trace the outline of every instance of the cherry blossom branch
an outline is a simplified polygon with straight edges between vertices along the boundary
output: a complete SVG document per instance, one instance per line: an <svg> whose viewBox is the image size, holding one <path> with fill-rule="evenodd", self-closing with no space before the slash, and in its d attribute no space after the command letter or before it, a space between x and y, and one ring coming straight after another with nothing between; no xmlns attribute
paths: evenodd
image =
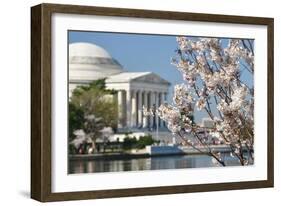
<svg viewBox="0 0 281 206"><path fill-rule="evenodd" d="M224 119L220 111L218 109L218 113L221 119L224 120ZM212 97L214 97L216 105L218 105L217 97L215 95Z"/></svg>
<svg viewBox="0 0 281 206"><path fill-rule="evenodd" d="M205 152L196 147L185 139L181 134L179 131L178 133L177 133L180 138L188 145L192 147L192 148L196 150L202 154L206 153ZM210 152L207 152L208 155L216 159L218 163L219 163L223 166L226 166L224 162L225 161L223 161L216 156L216 155L211 152L211 150L208 151Z"/></svg>
<svg viewBox="0 0 281 206"><path fill-rule="evenodd" d="M253 55L254 55L254 50L252 44L248 38L247 40L249 44L249 46Z"/></svg>
<svg viewBox="0 0 281 206"><path fill-rule="evenodd" d="M246 98L254 95L253 90L248 87L240 78L243 67L252 75L254 71L254 56L252 42L248 40L230 39L228 46L223 46L220 39L216 38L197 38L197 40L189 39L185 37L179 37L177 40L179 44L178 54L181 60L176 62L178 70L182 72L184 78L189 86L194 89L194 95L198 97L194 99L186 96L190 91L181 86L175 99L177 104L166 109L172 114L167 114L168 128L174 131L183 130L191 126L182 120L191 112L190 107L193 102L199 110L204 109L212 120L215 121L215 129L220 128L218 130L225 142L229 145L232 152L239 160L242 166L246 164L247 160L243 153L244 151L244 141L245 137L249 143L253 143L253 132L251 127L253 116L250 102ZM210 145L202 140L200 134L193 130L194 137L201 145L210 149ZM213 109L210 105L212 103L209 97L213 96L218 110L217 110L221 120L215 120L215 113ZM245 143L252 159L253 158L251 145ZM184 88L185 94L180 90ZM202 91L199 90L202 83Z"/></svg>

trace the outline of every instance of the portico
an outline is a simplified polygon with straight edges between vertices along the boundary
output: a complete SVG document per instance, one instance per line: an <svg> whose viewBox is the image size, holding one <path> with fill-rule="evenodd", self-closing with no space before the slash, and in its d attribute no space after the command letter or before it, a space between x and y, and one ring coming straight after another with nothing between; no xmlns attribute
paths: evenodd
<svg viewBox="0 0 281 206"><path fill-rule="evenodd" d="M152 128L152 129L158 125L158 127L163 127L164 125L162 121L156 117L147 117L143 116L143 106L144 106L150 109L155 109L164 102L167 94L170 83L157 75L151 72L125 72L109 77L106 81L106 87L109 89L113 89L118 91L118 128Z"/></svg>

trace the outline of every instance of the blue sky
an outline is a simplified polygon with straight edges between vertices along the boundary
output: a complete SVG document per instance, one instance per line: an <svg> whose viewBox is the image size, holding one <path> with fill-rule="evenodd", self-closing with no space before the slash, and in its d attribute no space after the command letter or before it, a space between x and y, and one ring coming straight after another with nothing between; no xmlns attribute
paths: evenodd
<svg viewBox="0 0 281 206"><path fill-rule="evenodd" d="M158 35L135 34L119 33L93 32L79 31L69 31L69 43L80 42L86 42L93 43L102 47L109 52L109 54L119 62L127 71L136 72L151 71L172 83L170 89L168 98L171 102L173 90L173 85L182 83L183 82L181 73L171 64L171 58L175 56L175 51L177 48L176 36ZM203 112L199 112L195 111L195 120L200 122L202 117L207 115ZM245 74L243 78L246 82L252 84L252 79L249 75ZM225 44L226 41L222 43Z"/></svg>
<svg viewBox="0 0 281 206"><path fill-rule="evenodd" d="M128 71L137 71L141 72L146 71L152 71L158 74L165 79L169 81L173 84L181 82L181 76L179 72L170 64L171 57L173 57L175 53L174 52L177 47L176 40L176 36L142 35L130 34L114 33L92 32L69 32L69 43L78 42L87 42L94 43L102 47L108 51L112 57L119 61L120 64Z"/></svg>

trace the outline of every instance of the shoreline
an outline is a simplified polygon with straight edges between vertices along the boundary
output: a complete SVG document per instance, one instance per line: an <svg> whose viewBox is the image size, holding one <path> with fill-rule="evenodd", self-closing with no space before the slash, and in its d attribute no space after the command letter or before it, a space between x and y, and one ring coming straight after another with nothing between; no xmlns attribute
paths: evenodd
<svg viewBox="0 0 281 206"><path fill-rule="evenodd" d="M69 155L69 160L72 161L76 161L83 160L87 161L94 160L118 160L137 159L145 158L158 157L177 156L182 156L187 155L186 153L178 154L173 153L159 154L140 153L134 153L136 154L130 153L111 153L109 154L92 154L74 155Z"/></svg>
<svg viewBox="0 0 281 206"><path fill-rule="evenodd" d="M82 154L68 155L68 159L71 161L76 161L83 160L87 161L94 160L123 160L136 159L145 158L160 157L175 156L196 155L206 155L208 151L206 148L199 148L205 153L201 153L197 151L190 147L182 147L180 152L174 153L168 153L170 152L164 153L156 153L156 154L145 152L138 152L132 153L128 152L110 153L89 154ZM226 153L231 152L231 150L228 146L224 145L216 145L211 147L212 150L216 152Z"/></svg>

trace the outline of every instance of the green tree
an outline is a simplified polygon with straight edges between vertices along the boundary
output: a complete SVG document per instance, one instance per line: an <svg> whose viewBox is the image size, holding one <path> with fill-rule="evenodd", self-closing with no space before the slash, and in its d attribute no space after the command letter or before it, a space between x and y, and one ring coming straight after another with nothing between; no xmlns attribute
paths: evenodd
<svg viewBox="0 0 281 206"><path fill-rule="evenodd" d="M74 131L79 129L83 129L83 124L85 120L84 117L84 112L82 108L80 107L78 107L71 102L69 102L69 108L68 106L69 112L69 119L68 117L69 125L69 141L72 141L74 139L75 135L73 133Z"/></svg>
<svg viewBox="0 0 281 206"><path fill-rule="evenodd" d="M123 148L124 150L128 150L134 148L135 148L135 147L137 143L137 139L135 137L131 138L128 136L127 135L124 139L123 144Z"/></svg>
<svg viewBox="0 0 281 206"><path fill-rule="evenodd" d="M69 105L70 113L71 113L69 121L70 126L68 127L72 129L72 134L75 129L83 129L89 137L91 137L93 141L93 144L95 144L96 139L100 137L100 130L105 127L110 127L114 130L118 129L117 128L117 102L116 91L112 90L107 90L105 87L105 79L103 79L94 81L88 85L79 86L74 90L70 99ZM84 118L72 117L77 114L77 109L79 110L78 115L83 114ZM78 120L76 121L72 120Z"/></svg>
<svg viewBox="0 0 281 206"><path fill-rule="evenodd" d="M138 141L137 143L137 147L138 149L142 149L146 147L147 145L151 145L155 142L151 135L147 135L145 136L141 136Z"/></svg>

